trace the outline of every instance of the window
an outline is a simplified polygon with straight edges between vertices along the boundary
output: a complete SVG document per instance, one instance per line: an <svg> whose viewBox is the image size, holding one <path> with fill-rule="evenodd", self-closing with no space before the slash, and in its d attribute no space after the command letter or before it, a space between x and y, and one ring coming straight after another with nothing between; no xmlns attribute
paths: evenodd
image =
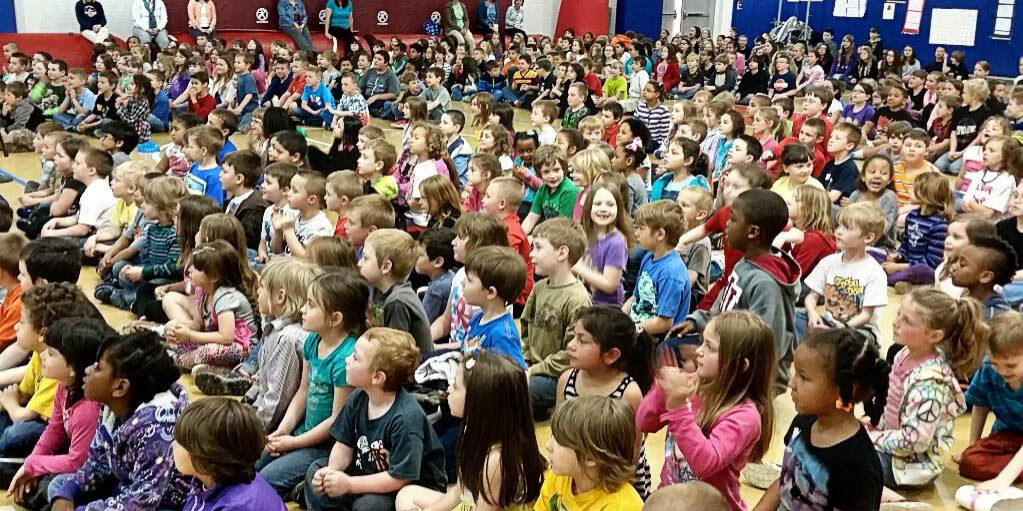
<svg viewBox="0 0 1023 511"><path fill-rule="evenodd" d="M996 39L1003 39L1007 40L1011 38L1010 29L1011 31L1015 0L998 0L998 6L996 16L995 25L992 37Z"/></svg>

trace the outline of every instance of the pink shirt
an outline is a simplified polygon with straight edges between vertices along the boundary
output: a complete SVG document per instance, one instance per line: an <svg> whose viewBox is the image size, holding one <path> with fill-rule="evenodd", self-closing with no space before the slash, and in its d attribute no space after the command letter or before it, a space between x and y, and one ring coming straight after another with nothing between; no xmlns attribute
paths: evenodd
<svg viewBox="0 0 1023 511"><path fill-rule="evenodd" d="M713 486L723 494L731 509L744 511L748 508L740 496L739 473L746 464L753 447L761 436L761 417L756 405L748 399L721 414L710 429L709 436L702 431L696 421L703 401L698 395L690 399L691 406L672 410L666 410L664 393L656 382L643 400L637 412L637 425L642 432L651 433L667 427L666 459L662 469L660 487L681 483L690 480L701 480Z"/></svg>
<svg viewBox="0 0 1023 511"><path fill-rule="evenodd" d="M67 390L63 384L58 384L54 400L54 410L50 421L24 465L26 472L35 477L51 474L73 473L81 467L88 457L88 450L97 429L101 406L98 402L82 398L69 408L65 408L67 397ZM68 452L64 454L58 454L65 445L69 445Z"/></svg>
<svg viewBox="0 0 1023 511"><path fill-rule="evenodd" d="M922 364L937 356L937 352L916 360L908 360L909 354L909 349L902 349L896 356L889 377L889 386L883 418L883 424L878 428L884 430L897 430L901 428L900 409L905 389L905 381L914 370Z"/></svg>

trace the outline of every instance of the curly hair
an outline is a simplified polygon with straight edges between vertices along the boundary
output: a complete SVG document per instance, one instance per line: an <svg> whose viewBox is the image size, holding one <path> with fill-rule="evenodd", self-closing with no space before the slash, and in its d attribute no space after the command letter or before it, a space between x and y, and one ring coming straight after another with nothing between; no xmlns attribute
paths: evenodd
<svg viewBox="0 0 1023 511"><path fill-rule="evenodd" d="M102 347L97 358L105 361L110 367L114 377L128 380L130 396L129 401L133 408L150 401L158 394L169 390L180 377L180 373L173 360L154 332L148 331L139 332L113 338Z"/></svg>
<svg viewBox="0 0 1023 511"><path fill-rule="evenodd" d="M30 324L37 332L54 324L58 319L72 317L80 318L87 317L100 317L95 307L75 284L64 282L57 282L33 287L24 293L22 297L23 313L27 312Z"/></svg>
<svg viewBox="0 0 1023 511"><path fill-rule="evenodd" d="M876 344L852 328L811 330L802 343L814 350L823 364L828 367L831 376L832 384L837 387L840 400L848 406L861 402L873 425L878 425L886 404L889 381L888 374L891 367L879 353Z"/></svg>

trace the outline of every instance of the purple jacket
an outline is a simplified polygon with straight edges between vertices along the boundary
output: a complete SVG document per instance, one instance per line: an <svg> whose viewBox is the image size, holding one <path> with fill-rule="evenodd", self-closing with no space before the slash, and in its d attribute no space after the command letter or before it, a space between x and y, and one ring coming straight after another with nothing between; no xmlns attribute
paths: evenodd
<svg viewBox="0 0 1023 511"><path fill-rule="evenodd" d="M188 493L190 480L175 470L171 447L174 437L174 424L189 401L185 389L175 382L169 390L158 394L150 402L140 405L126 421L118 425L114 415L105 406L85 464L55 492L54 498L64 498L74 502L76 511L150 511L159 508L180 509ZM87 495L100 499L89 502L83 502Z"/></svg>
<svg viewBox="0 0 1023 511"><path fill-rule="evenodd" d="M188 496L183 511L286 511L286 506L276 492L258 473L253 480L247 483L241 483L225 486L218 485L211 489L207 490L197 480L193 482L192 489Z"/></svg>

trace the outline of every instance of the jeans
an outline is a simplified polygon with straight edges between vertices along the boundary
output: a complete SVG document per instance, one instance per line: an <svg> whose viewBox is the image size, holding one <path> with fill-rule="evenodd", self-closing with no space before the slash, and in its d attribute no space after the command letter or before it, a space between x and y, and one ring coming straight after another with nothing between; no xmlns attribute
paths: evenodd
<svg viewBox="0 0 1023 511"><path fill-rule="evenodd" d="M281 31L288 35L296 44L301 50L309 51L310 52L314 50L310 32L307 25L303 27L301 31L297 30L294 25L289 26L283 26L279 27Z"/></svg>
<svg viewBox="0 0 1023 511"><path fill-rule="evenodd" d="M142 44L149 44L155 42L160 49L165 49L169 44L169 40L168 33L166 29L159 30L155 35L151 35L147 30L140 27L135 26L132 30L133 35L137 37Z"/></svg>
<svg viewBox="0 0 1023 511"><path fill-rule="evenodd" d="M253 110L242 114L239 119L238 132L245 133L243 132L247 131L251 123Z"/></svg>
<svg viewBox="0 0 1023 511"><path fill-rule="evenodd" d="M312 487L312 481L316 472L327 465L329 459L325 457L312 462L305 473L305 485L304 492L306 503L306 509L311 511L328 510L375 511L393 511L395 507L395 501L396 493L380 494L367 493L363 494L348 494L338 498L334 498L316 493Z"/></svg>
<svg viewBox="0 0 1023 511"><path fill-rule="evenodd" d="M46 423L40 419L14 422L7 413L0 413L0 456L9 457L19 457L29 455L46 427Z"/></svg>
<svg viewBox="0 0 1023 511"><path fill-rule="evenodd" d="M949 153L944 153L934 164L944 173L952 175L957 175L962 168L965 160L961 157L953 161L949 156Z"/></svg>
<svg viewBox="0 0 1023 511"><path fill-rule="evenodd" d="M150 114L147 119L151 127L151 131L155 133L158 132L167 132L167 127L164 122L154 115Z"/></svg>
<svg viewBox="0 0 1023 511"><path fill-rule="evenodd" d="M377 117L387 120L399 120L403 118L403 115L398 105L397 101L385 101Z"/></svg>
<svg viewBox="0 0 1023 511"><path fill-rule="evenodd" d="M78 125L88 116L84 115L76 115L68 113L54 113L53 120L62 126L65 130L72 131L76 131Z"/></svg>
<svg viewBox="0 0 1023 511"><path fill-rule="evenodd" d="M476 86L470 85L454 84L456 85L452 85L450 93L452 101L460 101L476 93Z"/></svg>
<svg viewBox="0 0 1023 511"><path fill-rule="evenodd" d="M331 126L333 115L324 108L319 114L313 114L300 107L299 107L296 113L296 116L302 124L315 127Z"/></svg>
<svg viewBox="0 0 1023 511"><path fill-rule="evenodd" d="M199 35L204 35L210 40L211 40L217 37L216 30L203 31L190 26L188 29L189 34L194 38L192 39L197 39Z"/></svg>
<svg viewBox="0 0 1023 511"><path fill-rule="evenodd" d="M72 473L66 473L64 474L60 474L53 478L47 488L48 501L52 502L56 495L57 490L63 485L65 481L72 478L74 474Z"/></svg>
<svg viewBox="0 0 1023 511"><path fill-rule="evenodd" d="M382 100L378 100L368 105L368 109L372 117L380 118L382 114L386 111L388 103L393 103L388 101Z"/></svg>
<svg viewBox="0 0 1023 511"><path fill-rule="evenodd" d="M509 87L505 87L505 88L499 91L494 91L494 99L495 103L500 102L513 103L519 99L519 95L513 90Z"/></svg>
<svg viewBox="0 0 1023 511"><path fill-rule="evenodd" d="M529 390L533 411L534 421L544 420L549 416L550 410L555 406L558 377L546 375L534 375L529 378Z"/></svg>
<svg viewBox="0 0 1023 511"><path fill-rule="evenodd" d="M299 449L287 453L275 458L265 451L255 465L260 474L275 490L281 497L287 497L305 478L307 469L313 461L329 456L333 441L314 446Z"/></svg>

